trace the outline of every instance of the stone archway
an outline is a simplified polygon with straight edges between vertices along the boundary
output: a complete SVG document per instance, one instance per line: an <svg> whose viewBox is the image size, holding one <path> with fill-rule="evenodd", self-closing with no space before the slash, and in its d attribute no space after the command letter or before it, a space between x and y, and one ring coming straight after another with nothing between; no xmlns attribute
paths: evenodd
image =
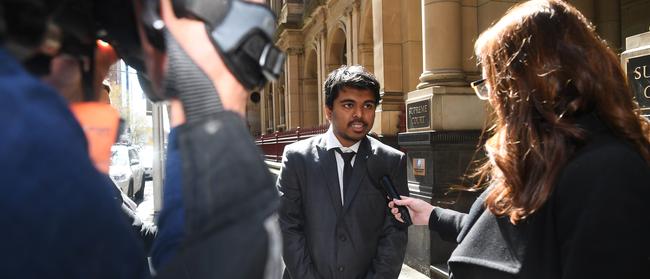
<svg viewBox="0 0 650 279"><path fill-rule="evenodd" d="M342 26L338 26L328 32L326 59L326 72L324 76L327 76L328 73L342 65L346 65L348 59L347 55L346 42L346 35Z"/></svg>
<svg viewBox="0 0 650 279"><path fill-rule="evenodd" d="M317 126L319 122L319 97L320 91L318 87L318 61L316 49L309 49L305 57L304 70L302 84L302 92L303 96L301 105L303 114L302 121L302 127L310 127Z"/></svg>

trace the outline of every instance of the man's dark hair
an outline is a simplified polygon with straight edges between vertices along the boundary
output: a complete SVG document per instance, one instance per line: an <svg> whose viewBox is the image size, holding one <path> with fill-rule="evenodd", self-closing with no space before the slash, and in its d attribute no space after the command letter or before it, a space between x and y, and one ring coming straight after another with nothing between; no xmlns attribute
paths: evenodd
<svg viewBox="0 0 650 279"><path fill-rule="evenodd" d="M53 7L49 1L39 0L1 0L0 3L0 25L2 28L0 35L3 40L11 40L15 43L19 44L24 47L31 48L38 47L43 37L49 16Z"/></svg>
<svg viewBox="0 0 650 279"><path fill-rule="evenodd" d="M102 83L103 88L107 91L108 94L112 93L111 92L111 88L110 83L106 80L105 79Z"/></svg>
<svg viewBox="0 0 650 279"><path fill-rule="evenodd" d="M324 89L326 100L325 100L327 107L332 108L334 101L338 96L341 90L346 87L363 90L369 90L375 95L375 104L378 104L381 98L379 91L380 87L379 83L373 74L369 72L363 67L359 65L350 66L344 65L330 73L324 85Z"/></svg>
<svg viewBox="0 0 650 279"><path fill-rule="evenodd" d="M0 4L0 43L4 42L3 41L4 35L5 37L6 28L4 19L6 18L4 15L4 5Z"/></svg>

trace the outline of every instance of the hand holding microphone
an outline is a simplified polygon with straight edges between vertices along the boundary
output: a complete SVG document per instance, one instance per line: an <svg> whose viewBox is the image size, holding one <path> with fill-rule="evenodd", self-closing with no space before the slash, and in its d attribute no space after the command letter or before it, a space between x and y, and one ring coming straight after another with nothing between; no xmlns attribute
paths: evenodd
<svg viewBox="0 0 650 279"><path fill-rule="evenodd" d="M392 181L390 178L388 170L385 163L378 156L370 156L367 162L367 172L373 183L377 187L383 190L388 197L388 201L397 200L402 199ZM407 225L411 225L412 224L409 212L405 206L398 206L390 211L397 210L397 214L393 213L393 214L397 220ZM399 218L397 218L399 213Z"/></svg>
<svg viewBox="0 0 650 279"><path fill-rule="evenodd" d="M422 200L414 198L407 197L403 197L400 200L396 199L389 202L388 206L391 208L391 212L399 222L404 222L400 212L400 208L407 208L410 215L409 217L414 225L428 225L430 216L432 211L434 207L430 204Z"/></svg>

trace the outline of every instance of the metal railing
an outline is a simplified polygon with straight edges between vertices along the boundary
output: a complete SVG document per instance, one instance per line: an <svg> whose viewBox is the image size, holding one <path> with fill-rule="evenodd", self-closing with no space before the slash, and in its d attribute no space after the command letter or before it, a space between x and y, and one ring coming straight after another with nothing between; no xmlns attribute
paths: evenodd
<svg viewBox="0 0 650 279"><path fill-rule="evenodd" d="M291 130L262 135L256 139L256 144L261 148L265 155L265 159L270 161L281 162L283 152L285 146L300 140L324 133L328 130L329 124L325 124L317 127L303 128L299 127Z"/></svg>

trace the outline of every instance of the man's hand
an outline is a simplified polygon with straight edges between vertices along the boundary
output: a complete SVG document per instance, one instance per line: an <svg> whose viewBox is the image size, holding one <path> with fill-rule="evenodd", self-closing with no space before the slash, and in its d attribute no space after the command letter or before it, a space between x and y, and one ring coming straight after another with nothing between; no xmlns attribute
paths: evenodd
<svg viewBox="0 0 650 279"><path fill-rule="evenodd" d="M406 206L411 216L412 221L414 225L428 225L429 221L429 218L434 207L430 204L422 200L408 197L401 197L401 200L394 199L394 200L388 203L388 205L391 209L391 213L395 216L396 219L403 223L404 222L398 209L397 206Z"/></svg>

